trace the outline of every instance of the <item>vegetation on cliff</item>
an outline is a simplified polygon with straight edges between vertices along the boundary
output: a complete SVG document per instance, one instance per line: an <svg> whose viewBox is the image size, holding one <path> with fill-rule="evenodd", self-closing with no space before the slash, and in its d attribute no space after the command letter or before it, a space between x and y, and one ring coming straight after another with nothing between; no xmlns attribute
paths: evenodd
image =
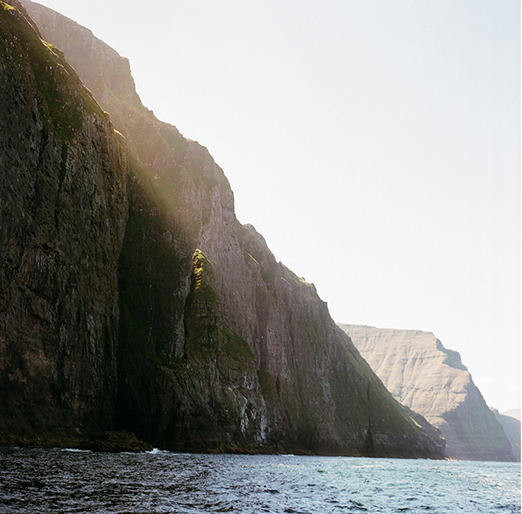
<svg viewBox="0 0 522 514"><path fill-rule="evenodd" d="M96 113L103 116L103 112L88 89L84 87L76 73L65 59L63 53L52 45L40 39L34 28L19 10L3 2L0 2L0 22L2 26L3 44L0 48L4 63L11 68L34 78L38 99L38 110L41 118L46 128L53 130L58 137L66 141L70 141L76 131L82 128L84 117L87 113Z"/></svg>

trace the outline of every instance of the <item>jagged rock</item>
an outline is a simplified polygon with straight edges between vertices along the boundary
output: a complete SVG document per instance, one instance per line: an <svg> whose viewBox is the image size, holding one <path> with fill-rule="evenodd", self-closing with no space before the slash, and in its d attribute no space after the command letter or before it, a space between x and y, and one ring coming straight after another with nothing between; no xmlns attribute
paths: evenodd
<svg viewBox="0 0 522 514"><path fill-rule="evenodd" d="M111 122L58 50L40 39L32 23L19 10L0 3L0 209L0 431L36 435L43 429L47 435L73 434L77 430L101 429L111 423L117 386L116 353L118 322L117 266L127 214L126 180L127 164L121 138L116 135Z"/></svg>
<svg viewBox="0 0 522 514"><path fill-rule="evenodd" d="M149 444L143 441L138 440L134 434L126 431L121 431L119 432L107 432L94 435L89 440L85 440L80 443L80 449L93 451L94 452L102 452L117 453L121 452L140 453L148 452L153 450L153 447Z"/></svg>
<svg viewBox="0 0 522 514"><path fill-rule="evenodd" d="M119 291L114 287L113 261L120 249L119 239L112 244L107 274L99 276L108 282L113 315L117 315L116 299L120 308L117 362L118 392L111 381L103 401L82 384L86 379L97 392L104 380L88 371L91 365L97 371L98 362L73 354L70 365L83 369L77 383L57 386L60 394L76 393L106 406L106 422L127 428L160 447L185 450L280 448L305 452L413 457L443 457L443 442L429 437L408 411L392 398L344 333L336 327L314 287L275 260L262 237L250 226L243 227L235 218L233 195L225 176L204 147L183 138L175 128L157 120L138 100L127 61L81 26L52 11L27 0L22 1L35 19L44 38L60 46L88 87L113 118L116 128L125 136L130 158L130 173L128 182L129 216L118 267ZM114 378L114 346L110 346L105 373ZM94 316L86 333L104 329L106 320ZM99 242L88 242L97 250L109 233L92 232ZM75 245L68 241L61 250L74 253ZM93 424L105 418L89 410ZM100 144L92 144L102 155L111 154ZM86 273L101 263L91 261ZM123 227L126 217L121 212L118 221ZM78 206L86 199L74 197ZM76 236L86 231L76 226ZM26 238L23 231L18 233L18 240ZM111 174L108 165L101 175ZM111 323L111 335L118 334ZM64 292L59 287L54 298ZM52 366L57 357L49 356ZM112 191L109 185L101 194ZM22 368L20 378L27 379ZM39 429L47 430L45 421Z"/></svg>
<svg viewBox="0 0 522 514"><path fill-rule="evenodd" d="M446 455L451 458L471 460L493 460L510 461L514 459L509 442L502 428L488 407L457 352L444 348L442 344L432 333L410 330L382 329L358 325L338 324L350 337L363 356L398 401L424 416L429 422L439 428L446 441Z"/></svg>

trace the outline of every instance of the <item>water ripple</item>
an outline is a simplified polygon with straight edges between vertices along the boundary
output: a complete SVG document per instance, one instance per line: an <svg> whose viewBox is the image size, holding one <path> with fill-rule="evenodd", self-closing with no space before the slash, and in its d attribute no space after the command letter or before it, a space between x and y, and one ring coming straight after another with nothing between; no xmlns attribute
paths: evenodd
<svg viewBox="0 0 522 514"><path fill-rule="evenodd" d="M369 512L373 513L424 512L449 514L459 512L520 513L520 466L509 463L462 462L324 457L216 455L188 455L155 450L146 454L98 454L87 452L34 449L0 448L0 513L100 513L140 514L173 513L177 514L226 512L246 514L271 513L320 514Z"/></svg>

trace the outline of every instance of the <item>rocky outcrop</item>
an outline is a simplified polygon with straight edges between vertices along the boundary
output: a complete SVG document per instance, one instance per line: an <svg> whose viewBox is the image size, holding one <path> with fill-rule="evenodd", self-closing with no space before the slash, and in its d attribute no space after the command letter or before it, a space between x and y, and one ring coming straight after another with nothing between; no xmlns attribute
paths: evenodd
<svg viewBox="0 0 522 514"><path fill-rule="evenodd" d="M93 452L97 452L118 453L122 452L135 453L141 453L153 451L153 446L143 441L138 440L134 434L126 431L121 431L119 432L106 432L94 435L88 440L81 441L79 448L85 450L89 450Z"/></svg>
<svg viewBox="0 0 522 514"><path fill-rule="evenodd" d="M116 356L119 325L117 271L127 212L126 185L127 164L121 138L116 135L111 122L58 49L40 39L32 23L18 10L0 1L0 211L0 404L0 431L34 435L44 431L48 436L100 429L111 425L117 384Z"/></svg>
<svg viewBox="0 0 522 514"><path fill-rule="evenodd" d="M409 330L382 329L358 325L338 324L350 337L363 356L396 399L416 412L420 413L431 423L440 429L446 441L446 456L457 459L513 461L514 457L510 444L500 424L488 407L457 352L446 349L432 333Z"/></svg>
<svg viewBox="0 0 522 514"><path fill-rule="evenodd" d="M88 311L84 331L89 350L98 360L85 355L80 334L74 350L63 344L60 354L47 357L51 366L67 351L72 352L67 369L78 369L83 376L74 375L78 383L88 380L95 392L87 394L80 388L80 398L97 399L110 424L114 415L117 424L160 447L183 450L247 449L412 457L442 457L442 440L428 436L410 412L395 401L359 354L347 336L337 328L313 287L274 259L263 238L250 226L242 226L235 217L233 195L225 176L204 147L183 138L175 128L157 120L139 101L127 62L82 27L52 11L26 0L22 1L36 21L44 38L59 46L105 110L109 111L117 129L125 136L131 165L127 187L129 202L128 220L118 265L118 288L113 269L121 244L120 230L93 231L86 243L99 253L101 245L111 245L111 255L98 253L99 261L90 260L68 263L69 268L82 271L66 284L58 282L56 292L73 291L93 269L105 284L103 291L115 317L119 314L119 336L114 317L103 317L102 302L95 303L97 316ZM85 126L84 122L69 133L56 124L67 142L67 156ZM95 163L114 154L100 143L90 145L100 153L91 156ZM82 294L82 300L102 293L94 280ZM119 181L100 190L100 197L122 188ZM94 213L87 203L85 226L90 229ZM86 231L74 225L69 234L74 241ZM73 319L83 327L83 310ZM76 205L83 206L87 199L74 196ZM123 226L126 216L119 212L118 225ZM98 336L107 350L99 354ZM88 193L99 178L93 174ZM112 176L108 164L102 176ZM25 240L25 232L18 232L18 240ZM118 337L117 353L111 343ZM76 382L66 385L77 392ZM82 247L81 257L91 252ZM109 235L120 238L106 242ZM67 252L75 253L68 243Z"/></svg>
<svg viewBox="0 0 522 514"><path fill-rule="evenodd" d="M490 407L496 418L502 426L506 435L511 443L511 447L514 457L517 462L521 462L521 423L519 419L505 414L507 413L500 414L498 410ZM515 416L517 413L515 410Z"/></svg>

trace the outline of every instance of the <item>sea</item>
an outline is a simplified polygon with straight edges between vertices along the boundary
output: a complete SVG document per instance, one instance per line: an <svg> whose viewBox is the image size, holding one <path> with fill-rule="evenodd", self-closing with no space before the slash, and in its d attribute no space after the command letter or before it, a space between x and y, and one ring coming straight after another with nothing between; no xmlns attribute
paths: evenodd
<svg viewBox="0 0 522 514"><path fill-rule="evenodd" d="M349 512L390 513L521 513L520 464L510 463L279 455L184 454L156 450L142 454L112 454L73 450L5 447L0 449L0 513L128 513L136 514L165 513L206 513L223 512L247 514L274 513L324 514Z"/></svg>

